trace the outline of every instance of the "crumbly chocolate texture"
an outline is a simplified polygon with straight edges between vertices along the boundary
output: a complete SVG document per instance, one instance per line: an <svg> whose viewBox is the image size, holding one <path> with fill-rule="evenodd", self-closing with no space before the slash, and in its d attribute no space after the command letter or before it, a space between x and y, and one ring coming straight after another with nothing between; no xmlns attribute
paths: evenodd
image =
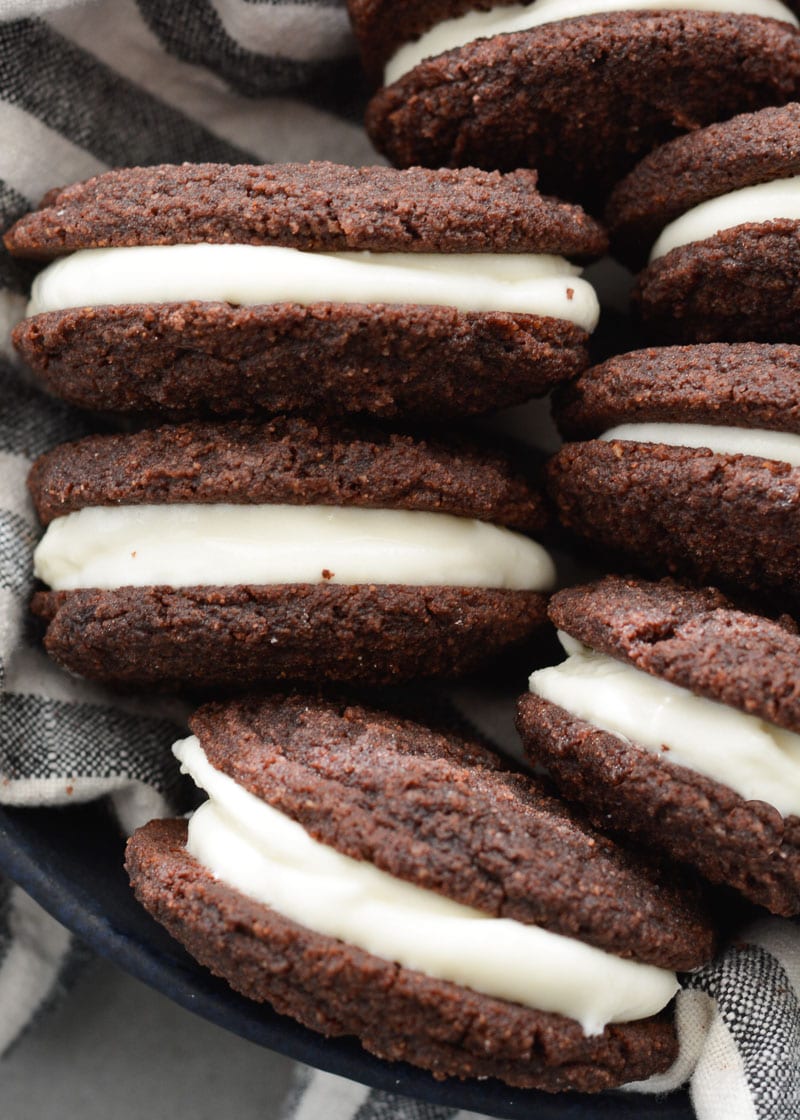
<svg viewBox="0 0 800 1120"><path fill-rule="evenodd" d="M632 664L636 668L662 678L699 695L749 713L793 731L800 732L800 639L796 625L786 618L777 621L739 610L715 588L689 589L667 579L656 583L610 576L595 583L566 589L553 596L548 614L555 625L596 650Z"/></svg>
<svg viewBox="0 0 800 1120"><path fill-rule="evenodd" d="M588 438L600 435L614 426L625 423L664 422L711 424L759 428L800 434L800 346L747 343L733 344L720 343L679 347L650 348L619 355L587 371L557 394L553 411L560 431L566 439Z"/></svg>
<svg viewBox="0 0 800 1120"><path fill-rule="evenodd" d="M368 106L366 124L375 145L397 165L516 167L537 166L542 189L601 211L609 191L647 152L680 134L736 114L790 101L800 95L800 36L791 25L754 16L695 12L626 12L580 17L509 35L485 39L427 60L394 84L378 92Z"/></svg>
<svg viewBox="0 0 800 1120"><path fill-rule="evenodd" d="M98 435L57 447L36 459L29 477L29 487L42 523L88 506L184 503L315 504L408 509L448 513L501 524L519 530L538 531L547 521L543 500L504 455L465 440L426 440L373 427L326 424L299 417L281 417L265 422L200 423L164 426L131 434Z"/></svg>
<svg viewBox="0 0 800 1120"><path fill-rule="evenodd" d="M760 801L745 800L728 787L669 761L669 753L658 755L576 718L563 709L529 693L519 700L517 726L531 760L546 767L564 796L584 806L598 827L630 834L650 849L693 866L712 882L733 886L749 899L784 917L800 913L800 817L785 818L772 806Z"/></svg>
<svg viewBox="0 0 800 1120"><path fill-rule="evenodd" d="M546 620L546 596L537 592L451 587L321 584L184 588L154 587L36 593L32 601L33 612L50 621L44 639L46 651L62 666L90 679L119 684L243 688L276 681L333 682L389 684L430 677L457 677L488 663L502 651L526 641Z"/></svg>
<svg viewBox="0 0 800 1120"><path fill-rule="evenodd" d="M549 488L562 524L583 538L628 558L646 571L657 575L683 574L701 582L722 583L759 592L773 587L797 601L800 596L800 471L785 463L753 457L717 454L707 450L623 441L593 441L566 444L548 463Z"/></svg>
<svg viewBox="0 0 800 1120"><path fill-rule="evenodd" d="M612 238L614 254L636 271L646 263L650 249L663 228L682 214L705 201L752 185L797 175L800 171L800 104L793 103L737 116L677 138L646 156L626 178L616 186L609 199L606 215Z"/></svg>
<svg viewBox="0 0 800 1120"><path fill-rule="evenodd" d="M469 313L446 307L321 304L304 307L294 304L248 307L194 303L83 308L41 314L21 321L12 335L19 352L52 392L80 407L115 411L150 411L174 414L302 411L330 415L365 412L380 417L462 417L520 403L579 373L587 364L588 333L566 320L499 312Z"/></svg>
<svg viewBox="0 0 800 1120"><path fill-rule="evenodd" d="M184 821L155 821L137 831L127 846L126 866L139 901L201 962L247 997L271 1003L275 1009L328 1036L356 1035L366 1049L384 1059L408 1061L431 1071L435 1077L495 1077L513 1085L553 1090L597 1091L667 1069L678 1053L673 1028L664 1016L607 1027L603 1034L586 1038L576 1021L495 999L393 964L329 937L312 932L218 882L185 851L186 825Z"/></svg>
<svg viewBox="0 0 800 1120"><path fill-rule="evenodd" d="M189 721L212 765L265 802L299 822L316 839L357 860L367 861L392 875L498 917L510 918L582 940L615 954L682 971L697 966L713 955L713 933L695 898L670 876L614 845L528 776L510 771L479 743L437 733L412 722L352 705L293 696L206 705ZM413 845L397 842L401 837L413 837Z"/></svg>
<svg viewBox="0 0 800 1120"><path fill-rule="evenodd" d="M635 309L651 339L664 342L753 341L800 342L800 221L784 219L769 222L745 224L723 231L709 238L678 247L655 261L638 276L632 297Z"/></svg>
<svg viewBox="0 0 800 1120"><path fill-rule="evenodd" d="M211 164L187 164L113 170L82 183L48 192L37 211L21 219L3 238L12 254L45 259L82 248L210 242L277 245L312 251L370 250L380 252L530 252L594 258L604 252L608 240L602 227L578 208L539 195L536 172L523 170L507 175L468 168L459 171L415 168L402 172L382 167L355 168L323 163L258 166Z"/></svg>

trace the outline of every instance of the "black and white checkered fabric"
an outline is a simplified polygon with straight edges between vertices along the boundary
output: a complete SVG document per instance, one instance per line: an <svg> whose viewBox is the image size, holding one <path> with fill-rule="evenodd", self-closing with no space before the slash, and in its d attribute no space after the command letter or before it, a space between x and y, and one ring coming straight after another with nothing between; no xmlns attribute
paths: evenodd
<svg viewBox="0 0 800 1120"><path fill-rule="evenodd" d="M342 0L0 0L0 230L6 229L51 187L90 176L110 166L183 161L257 161L328 159L355 164L374 162L374 153L359 124L364 94ZM23 314L30 269L0 251L0 705L0 802L16 806L55 805L109 795L125 828L165 811L174 800L177 776L167 749L186 713L165 703L160 711L133 698L124 700L58 672L42 654L26 608L32 585L31 553L38 529L24 483L31 461L40 451L90 430L88 420L39 392L16 363L9 341L9 329ZM683 1054L672 1076L646 1088L663 1090L692 1078L693 1101L701 1120L796 1120L800 1115L800 937L789 922L767 921L752 930L717 964L687 979L677 1007ZM83 954L70 935L13 884L0 882L0 1053L64 991ZM402 1099L299 1067L297 1084L286 1108L290 1120L436 1120L473 1115Z"/></svg>

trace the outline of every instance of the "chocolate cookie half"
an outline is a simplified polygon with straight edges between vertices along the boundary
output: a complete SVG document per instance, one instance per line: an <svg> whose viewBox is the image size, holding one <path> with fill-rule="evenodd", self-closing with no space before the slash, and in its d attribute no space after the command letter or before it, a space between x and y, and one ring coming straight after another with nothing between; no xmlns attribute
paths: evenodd
<svg viewBox="0 0 800 1120"><path fill-rule="evenodd" d="M714 3L714 12L689 0L657 3L620 0L544 0L522 4L499 0L404 0L349 0L348 5L366 67L381 88L368 106L366 124L373 141L396 165L537 167L544 189L601 211L608 191L643 155L676 135L743 112L790 101L800 92L800 45L796 17L785 4L756 1L726 10L725 0Z"/></svg>
<svg viewBox="0 0 800 1120"><path fill-rule="evenodd" d="M585 260L602 254L607 244L604 230L578 208L540 195L534 174L356 168L314 163L277 166L180 165L116 170L47 195L38 210L17 223L4 238L11 253L45 260L59 256L35 281L27 317L14 331L15 346L54 392L85 408L190 414L304 410L326 415L362 412L378 415L463 416L519 403L586 368L586 345L599 313L595 292L566 257Z"/></svg>
<svg viewBox="0 0 800 1120"><path fill-rule="evenodd" d="M653 337L673 342L754 340L800 342L800 103L739 116L675 140L647 156L613 192L607 214L614 236L615 252L635 268L646 266L638 277L634 295L635 307Z"/></svg>
<svg viewBox="0 0 800 1120"><path fill-rule="evenodd" d="M800 638L795 624L787 619L777 622L738 610L715 589L687 590L668 580L656 583L609 576L598 583L562 591L552 598L550 617L562 632L567 662L531 674L530 693L519 701L518 728L530 757L545 766L565 797L583 804L597 824L617 832L627 832L655 850L692 865L713 882L731 885L752 901L782 915L800 914Z"/></svg>
<svg viewBox="0 0 800 1120"><path fill-rule="evenodd" d="M776 589L798 601L800 589L800 347L759 344L710 344L638 351L616 357L586 372L560 399L555 410L561 432L570 440L548 463L549 484L562 523L583 538L609 549L655 574L683 573L693 578L757 591Z"/></svg>
<svg viewBox="0 0 800 1120"><path fill-rule="evenodd" d="M678 987L673 970L691 968L709 958L714 934L696 899L674 876L620 850L528 777L508 770L480 744L356 706L292 696L208 705L191 720L194 737L177 744L174 752L210 800L186 821L151 822L128 842L127 865L138 898L194 956L240 991L328 1035L355 1034L366 1048L383 1058L413 1062L441 1077L495 1077L517 1086L596 1091L665 1070L676 1056L673 1028L663 1009Z"/></svg>
<svg viewBox="0 0 800 1120"><path fill-rule="evenodd" d="M238 686L281 678L377 682L462 673L530 635L544 619L545 597L555 574L547 552L523 533L542 529L546 519L542 500L503 456L462 443L446 445L377 430L324 426L300 418L268 422L168 426L131 435L96 436L57 448L35 462L29 483L41 520L49 527L35 554L36 572L53 590L35 595L32 608L49 620L45 646L60 663L85 676L108 681Z"/></svg>

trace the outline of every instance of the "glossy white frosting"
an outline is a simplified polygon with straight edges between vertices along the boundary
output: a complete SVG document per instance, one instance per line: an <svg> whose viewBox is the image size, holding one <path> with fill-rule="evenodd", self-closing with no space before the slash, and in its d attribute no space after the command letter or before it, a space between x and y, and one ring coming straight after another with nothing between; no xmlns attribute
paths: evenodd
<svg viewBox="0 0 800 1120"><path fill-rule="evenodd" d="M590 649L565 634L559 635L569 658L561 664L535 671L530 678L530 691L559 706L580 719L661 756L665 762L683 766L727 786L747 800L759 800L774 806L783 816L800 813L800 736L748 713L705 698L616 659Z"/></svg>
<svg viewBox="0 0 800 1120"><path fill-rule="evenodd" d="M280 813L212 767L197 739L191 736L173 747L182 767L211 798L190 818L188 852L222 881L311 930L346 942L384 959L485 994L576 1019L587 1034L599 1033L608 1022L632 1021L655 1013L668 1003L678 988L674 972L625 960L571 938L505 918L497 918L391 876L368 863L352 859L313 839L298 823Z"/></svg>
<svg viewBox="0 0 800 1120"><path fill-rule="evenodd" d="M591 332L599 317L599 302L592 286L580 277L580 269L558 255L518 254L315 253L274 246L199 244L81 250L51 263L34 281L27 315L76 307L192 301L219 301L248 306L287 302L306 306L320 302L454 306L461 311L527 313L567 320Z"/></svg>
<svg viewBox="0 0 800 1120"><path fill-rule="evenodd" d="M687 211L664 228L651 250L650 261L655 261L672 250L690 243L707 239L722 231L749 223L759 224L780 219L800 220L800 177L795 176L749 186L703 202Z"/></svg>
<svg viewBox="0 0 800 1120"><path fill-rule="evenodd" d="M741 428L731 426L658 422L619 424L599 437L604 441L617 440L696 448L706 448L718 453L733 455L748 455L787 463L795 467L800 467L800 435L770 430Z"/></svg>
<svg viewBox="0 0 800 1120"><path fill-rule="evenodd" d="M533 4L500 6L486 11L473 11L437 24L417 40L401 46L384 69L384 84L388 85L398 80L425 59L465 45L479 39L531 29L548 23L601 13L646 10L680 10L739 13L768 17L798 26L798 21L792 12L778 0L535 0Z"/></svg>
<svg viewBox="0 0 800 1120"><path fill-rule="evenodd" d="M442 513L324 506L201 504L87 507L52 521L35 552L35 574L55 590L136 586L264 585L302 583L437 585L549 590L556 579L553 562L543 547L523 535L495 525Z"/></svg>

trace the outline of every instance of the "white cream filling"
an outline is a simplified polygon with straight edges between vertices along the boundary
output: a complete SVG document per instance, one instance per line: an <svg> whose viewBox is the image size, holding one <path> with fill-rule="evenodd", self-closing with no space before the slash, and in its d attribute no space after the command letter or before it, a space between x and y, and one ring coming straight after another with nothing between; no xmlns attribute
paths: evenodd
<svg viewBox="0 0 800 1120"><path fill-rule="evenodd" d="M745 712L702 697L609 656L593 651L564 633L559 635L569 658L561 664L536 671L530 676L530 692L559 706L580 719L663 757L664 761L683 766L727 786L746 800L759 800L774 806L784 817L800 813L800 736Z"/></svg>
<svg viewBox="0 0 800 1120"><path fill-rule="evenodd" d="M527 313L567 320L591 332L599 318L599 302L592 286L580 277L580 269L560 256L541 254L312 253L274 246L198 244L81 250L53 262L35 278L27 315L76 307L192 301L219 301L245 306L290 302L305 306L319 302L452 306L462 311Z"/></svg>
<svg viewBox="0 0 800 1120"><path fill-rule="evenodd" d="M787 463L794 467L800 467L800 435L768 430L685 423L652 422L621 424L607 431L599 438L605 441L617 440L695 448L705 448L718 453L732 455L747 455Z"/></svg>
<svg viewBox="0 0 800 1120"><path fill-rule="evenodd" d="M650 259L651 263L674 249L696 241L702 241L728 229L751 223L759 224L781 219L800 220L800 177L797 176L749 186L703 202L687 211L664 228L651 250Z"/></svg>
<svg viewBox="0 0 800 1120"><path fill-rule="evenodd" d="M300 825L266 804L210 765L196 737L177 743L173 749L186 771L211 798L191 817L187 850L217 878L310 930L347 942L381 958L485 994L576 1019L587 1034L599 1033L607 1023L636 1020L657 1013L677 992L676 974L653 966L627 961L581 942L512 920L497 918L398 879L368 863L354 860L313 839Z"/></svg>
<svg viewBox="0 0 800 1120"><path fill-rule="evenodd" d="M442 513L324 506L197 504L87 507L52 521L34 554L34 573L55 590L136 586L266 585L296 583L388 584L480 587L510 589L549 590L555 582L555 566L543 547L523 535L495 525Z"/></svg>
<svg viewBox="0 0 800 1120"><path fill-rule="evenodd" d="M446 20L427 31L417 40L401 46L384 69L384 84L389 86L426 59L463 46L476 40L530 29L548 23L601 13L646 10L671 10L724 12L768 17L798 26L798 20L788 8L777 0L535 0L533 4L504 6L485 11L474 11Z"/></svg>

